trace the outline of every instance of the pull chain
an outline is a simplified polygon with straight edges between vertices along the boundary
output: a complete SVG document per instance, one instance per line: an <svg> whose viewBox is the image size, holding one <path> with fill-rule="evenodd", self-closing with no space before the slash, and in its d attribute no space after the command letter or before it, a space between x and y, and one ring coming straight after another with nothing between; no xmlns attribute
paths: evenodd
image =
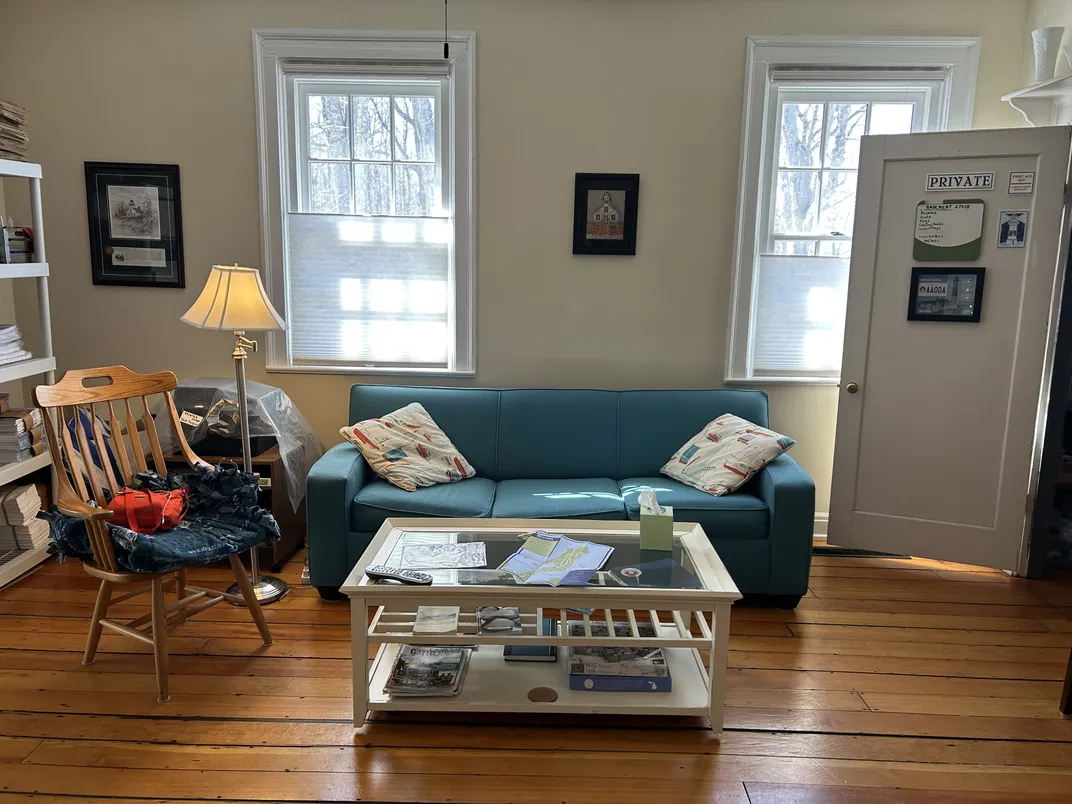
<svg viewBox="0 0 1072 804"><path fill-rule="evenodd" d="M449 59L448 24L448 0L444 0L444 59Z"/></svg>

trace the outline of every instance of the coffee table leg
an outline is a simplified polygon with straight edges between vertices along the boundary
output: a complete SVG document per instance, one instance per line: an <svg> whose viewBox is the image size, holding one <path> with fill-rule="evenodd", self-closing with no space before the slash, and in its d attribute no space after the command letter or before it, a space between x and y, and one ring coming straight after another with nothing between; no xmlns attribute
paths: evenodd
<svg viewBox="0 0 1072 804"><path fill-rule="evenodd" d="M351 607L353 699L353 720L355 729L361 728L364 724L368 706L369 668L368 645L368 611L365 599L352 597L350 601Z"/></svg>
<svg viewBox="0 0 1072 804"><path fill-rule="evenodd" d="M712 627L712 642L709 663L709 717L714 733L719 734L723 731L726 668L728 663L728 649L730 625L731 603L715 605Z"/></svg>

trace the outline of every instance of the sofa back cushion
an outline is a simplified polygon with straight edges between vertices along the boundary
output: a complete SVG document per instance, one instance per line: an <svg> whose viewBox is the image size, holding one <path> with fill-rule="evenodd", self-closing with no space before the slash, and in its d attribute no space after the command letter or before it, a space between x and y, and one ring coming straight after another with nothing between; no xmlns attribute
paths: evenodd
<svg viewBox="0 0 1072 804"><path fill-rule="evenodd" d="M763 427L768 426L768 400L765 392L750 390L684 390L680 391L625 391L618 394L619 438L618 479L641 477L657 477L662 467L680 446L693 437L704 425L723 414L733 414Z"/></svg>
<svg viewBox="0 0 1072 804"><path fill-rule="evenodd" d="M456 388L364 385L354 385L351 390L349 417L350 425L365 419L380 417L414 402L419 402L460 452L476 470L477 476L496 479L496 447L499 392L495 390Z"/></svg>
<svg viewBox="0 0 1072 804"><path fill-rule="evenodd" d="M706 424L724 413L734 414L766 428L769 424L766 392L750 390L616 391L584 390L510 390L374 385L355 385L351 388L349 423L380 416L418 401L476 470L478 476L497 480L522 479L613 478L656 477L670 456Z"/></svg>
<svg viewBox="0 0 1072 804"><path fill-rule="evenodd" d="M500 397L498 447L498 480L562 478L617 478L618 420L618 393L612 391L556 390L503 390ZM670 454L678 447L670 447Z"/></svg>

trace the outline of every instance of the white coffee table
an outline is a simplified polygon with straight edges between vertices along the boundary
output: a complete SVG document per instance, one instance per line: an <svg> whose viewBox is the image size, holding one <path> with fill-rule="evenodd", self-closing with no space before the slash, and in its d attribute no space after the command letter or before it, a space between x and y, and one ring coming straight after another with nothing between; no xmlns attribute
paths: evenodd
<svg viewBox="0 0 1072 804"><path fill-rule="evenodd" d="M355 728L361 727L368 711L396 710L708 716L714 732L722 730L731 605L742 596L699 524L676 523L673 553L640 551L638 523L568 520L448 519L387 519L341 588L351 598L354 717ZM632 568L672 556L679 570L651 569L634 573L602 572L589 585L552 587L514 584L512 577L488 570L427 570L436 579L431 587L370 582L363 572L370 565L398 566L400 549L407 544L484 541L488 568L495 568L521 545L520 535L538 529L613 546L615 550L604 570ZM510 644L591 645L608 644L608 638L591 635L590 622L630 622L633 637L613 639L612 645L657 645L664 648L672 680L671 693L570 691L566 655L560 646L558 662L505 662L500 646ZM391 697L383 688L400 647L406 644L459 644L475 645L462 691L455 697ZM412 634L416 611L419 605L448 605L461 607L457 634L434 636ZM519 606L522 614L523 634L477 634L475 609L484 605ZM586 636L570 637L564 625L555 637L539 635L542 610L556 610L569 620L584 621ZM535 703L528 698L530 689L546 686L558 692L556 701ZM635 623L656 622L660 637L640 637ZM370 642L381 644L370 672L367 651ZM706 667L699 650L710 651ZM590 616L566 609L591 609ZM696 579L703 588L685 588ZM622 583L650 583L646 586L626 586ZM377 607L370 624L369 607Z"/></svg>

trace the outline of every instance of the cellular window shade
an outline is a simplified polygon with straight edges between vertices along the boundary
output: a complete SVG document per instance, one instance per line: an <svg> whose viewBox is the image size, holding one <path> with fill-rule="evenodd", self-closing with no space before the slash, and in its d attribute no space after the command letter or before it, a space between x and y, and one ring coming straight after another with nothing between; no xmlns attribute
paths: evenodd
<svg viewBox="0 0 1072 804"><path fill-rule="evenodd" d="M292 365L319 366L365 364L383 366L449 368L451 342L449 332L451 303L448 292L451 222L447 219L376 217L290 213L287 218L288 295L289 343Z"/></svg>
<svg viewBox="0 0 1072 804"><path fill-rule="evenodd" d="M849 260L844 258L788 255L762 255L758 259L753 298L753 373L757 376L837 377L840 373L846 309Z"/></svg>

